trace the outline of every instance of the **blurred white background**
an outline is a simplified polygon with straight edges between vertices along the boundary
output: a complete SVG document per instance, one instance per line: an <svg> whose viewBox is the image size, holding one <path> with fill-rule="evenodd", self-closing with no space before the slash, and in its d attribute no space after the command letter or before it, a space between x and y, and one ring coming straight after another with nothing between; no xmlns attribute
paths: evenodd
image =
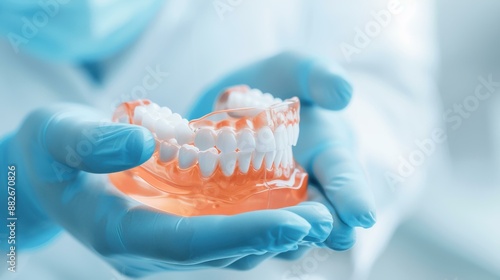
<svg viewBox="0 0 500 280"><path fill-rule="evenodd" d="M490 99L480 103L479 108L454 131L448 123L448 152L451 158L450 176L436 176L429 180L428 191L420 203L421 207L414 216L401 227L383 256L376 265L371 279L446 279L453 280L476 279L500 279L500 87ZM456 1L448 0L437 1L437 24L441 55L438 82L443 105L443 112L447 109L452 109L455 103L462 103L465 97L472 95L479 82L477 77L493 74L495 81L500 81L500 1L490 0L475 1L471 0Z"/></svg>

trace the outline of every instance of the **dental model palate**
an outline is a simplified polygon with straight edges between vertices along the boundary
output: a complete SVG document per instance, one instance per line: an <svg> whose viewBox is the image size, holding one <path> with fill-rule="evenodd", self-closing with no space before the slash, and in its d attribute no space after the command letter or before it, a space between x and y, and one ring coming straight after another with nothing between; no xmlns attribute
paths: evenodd
<svg viewBox="0 0 500 280"><path fill-rule="evenodd" d="M271 95L245 86L238 86L226 89L215 102L215 111L199 119L189 121L167 107L162 107L148 100L140 100L124 103L117 108L113 120L143 126L152 132L157 143L156 151L150 159L140 166L126 171L110 174L111 181L119 189L133 198L160 210L185 216L216 214L234 214L253 210L284 207L297 204L306 198L307 174L293 160L292 146L296 146L299 135L300 104L297 98L282 100Z"/></svg>

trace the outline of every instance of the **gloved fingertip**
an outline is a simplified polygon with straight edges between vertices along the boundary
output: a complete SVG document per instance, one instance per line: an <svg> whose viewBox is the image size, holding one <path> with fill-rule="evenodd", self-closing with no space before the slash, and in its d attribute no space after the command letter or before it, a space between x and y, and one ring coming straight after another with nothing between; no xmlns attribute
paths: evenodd
<svg viewBox="0 0 500 280"><path fill-rule="evenodd" d="M346 240L348 241L340 242L336 242L332 244L328 247L336 251L346 251L350 249L354 246L355 242L355 240Z"/></svg>
<svg viewBox="0 0 500 280"><path fill-rule="evenodd" d="M317 202L308 201L300 204L296 206L284 208L288 211L292 212L300 216L307 221L310 225L310 229L307 235L303 239L303 241L311 243L318 243L322 242L326 240L330 234L333 227L333 218L330 212L326 206L322 204Z"/></svg>
<svg viewBox="0 0 500 280"><path fill-rule="evenodd" d="M369 228L373 226L376 222L376 216L375 212L371 211L364 215L362 216L360 220L360 226L364 228Z"/></svg>
<svg viewBox="0 0 500 280"><path fill-rule="evenodd" d="M350 82L345 77L330 70L318 64L312 72L312 76L310 78L310 96L316 104L330 110L340 110L346 107L349 103L352 96L353 88Z"/></svg>
<svg viewBox="0 0 500 280"><path fill-rule="evenodd" d="M136 138L136 141L139 141L138 145L142 145L142 152L138 162L136 163L141 164L148 160L153 154L155 150L156 144L156 142L151 132L145 128L141 127L141 131L140 129L142 135Z"/></svg>

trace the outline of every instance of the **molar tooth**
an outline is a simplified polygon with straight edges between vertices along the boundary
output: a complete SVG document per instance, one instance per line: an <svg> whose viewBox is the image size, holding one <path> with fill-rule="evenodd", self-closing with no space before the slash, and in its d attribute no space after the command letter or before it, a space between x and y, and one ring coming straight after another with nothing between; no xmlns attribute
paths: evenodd
<svg viewBox="0 0 500 280"><path fill-rule="evenodd" d="M282 150L285 148L286 144L286 139L285 139L287 132L285 126L282 124L275 129L274 134L276 146L276 150Z"/></svg>
<svg viewBox="0 0 500 280"><path fill-rule="evenodd" d="M299 124L297 123L296 122L293 126L293 138L292 145L295 146L296 146L298 141L299 135Z"/></svg>
<svg viewBox="0 0 500 280"><path fill-rule="evenodd" d="M190 129L189 125L184 122L179 122L181 123L177 123L174 129L175 133L175 136L180 145L191 143L193 141L194 137L194 132Z"/></svg>
<svg viewBox="0 0 500 280"><path fill-rule="evenodd" d="M258 89L250 89L246 94L251 97L253 98L251 99L256 99L261 100L263 97L263 93Z"/></svg>
<svg viewBox="0 0 500 280"><path fill-rule="evenodd" d="M276 145L274 137L272 130L267 126L265 126L258 130L256 140L256 151L261 152L266 152L273 151L276 149Z"/></svg>
<svg viewBox="0 0 500 280"><path fill-rule="evenodd" d="M266 169L271 169L275 158L276 152L277 151L269 151L271 152L266 152L265 157L265 163Z"/></svg>
<svg viewBox="0 0 500 280"><path fill-rule="evenodd" d="M203 127L196 131L194 142L195 146L196 146L201 150L206 150L215 146L216 144L216 134L214 130L210 128L207 127Z"/></svg>
<svg viewBox="0 0 500 280"><path fill-rule="evenodd" d="M236 165L236 163L237 155L235 151L230 151L232 152L224 152L220 154L220 164L222 171L225 176L231 176L234 172Z"/></svg>
<svg viewBox="0 0 500 280"><path fill-rule="evenodd" d="M228 128L222 128L219 132L217 136L217 140L216 143L217 147L222 153L228 152L226 153L235 151L237 147L237 143L236 138L232 130Z"/></svg>
<svg viewBox="0 0 500 280"><path fill-rule="evenodd" d="M158 119L155 124L155 130L157 137L161 140L167 140L175 137L175 133L174 128L170 123L163 119Z"/></svg>
<svg viewBox="0 0 500 280"><path fill-rule="evenodd" d="M219 156L217 149L213 147L212 147L207 150L199 152L199 160L198 158L200 170L202 174L202 176L207 177L211 176L213 173L216 167L218 162Z"/></svg>
<svg viewBox="0 0 500 280"><path fill-rule="evenodd" d="M248 172L252 156L252 152L250 151L239 151L237 154L238 159L238 163L240 171L245 174Z"/></svg>
<svg viewBox="0 0 500 280"><path fill-rule="evenodd" d="M169 117L172 113L172 111L167 107L161 107L159 110L160 117L165 118Z"/></svg>
<svg viewBox="0 0 500 280"><path fill-rule="evenodd" d="M251 152L255 150L256 142L255 144L255 139L253 135L253 132L248 128L246 128L237 133L237 148L241 151L247 152Z"/></svg>
<svg viewBox="0 0 500 280"><path fill-rule="evenodd" d="M287 145L289 146L293 145L294 139L294 134L293 127L292 125L288 125L287 128Z"/></svg>
<svg viewBox="0 0 500 280"><path fill-rule="evenodd" d="M160 149L159 153L160 161L164 162L168 162L176 158L178 154L179 148L175 139L171 139L171 140L166 142L162 142L160 145Z"/></svg>
<svg viewBox="0 0 500 280"><path fill-rule="evenodd" d="M182 121L182 117L177 113L174 113L170 115L166 118L167 122L168 120L169 122L174 124Z"/></svg>
<svg viewBox="0 0 500 280"><path fill-rule="evenodd" d="M256 151L253 154L252 160L252 164L254 168L254 169L259 170L261 167L265 153Z"/></svg>
<svg viewBox="0 0 500 280"><path fill-rule="evenodd" d="M141 125L143 117L147 112L146 108L143 106L136 106L134 110L134 115L133 120L134 124Z"/></svg>
<svg viewBox="0 0 500 280"><path fill-rule="evenodd" d="M239 92L233 92L229 95L227 105L228 109L232 109L241 108L243 101L243 94Z"/></svg>
<svg viewBox="0 0 500 280"><path fill-rule="evenodd" d="M149 103L151 104L146 105L146 109L150 112L154 114L154 113L159 111L160 110L160 106L158 104L154 103Z"/></svg>
<svg viewBox="0 0 500 280"><path fill-rule="evenodd" d="M181 169L186 169L194 165L198 159L198 155L199 149L191 145L183 144L179 150L179 158L178 162Z"/></svg>
<svg viewBox="0 0 500 280"><path fill-rule="evenodd" d="M262 101L269 106L273 103L274 97L269 93L264 93L262 96Z"/></svg>
<svg viewBox="0 0 500 280"><path fill-rule="evenodd" d="M153 115L148 112L144 114L142 118L142 126L147 128L148 129L153 132L155 131L155 124L157 120Z"/></svg>
<svg viewBox="0 0 500 280"><path fill-rule="evenodd" d="M279 98L274 98L272 102L272 105L280 103L284 102L283 101L283 100Z"/></svg>

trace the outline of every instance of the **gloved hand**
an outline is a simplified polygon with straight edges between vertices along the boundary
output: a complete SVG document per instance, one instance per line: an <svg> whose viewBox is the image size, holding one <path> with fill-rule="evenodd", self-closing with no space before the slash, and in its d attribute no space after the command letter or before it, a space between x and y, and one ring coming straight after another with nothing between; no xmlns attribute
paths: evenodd
<svg viewBox="0 0 500 280"><path fill-rule="evenodd" d="M125 124L101 122L97 113L88 107L68 104L59 104L35 111L26 118L17 132L2 139L0 143L0 181L7 182L7 165L16 165L16 184L17 250L42 244L51 238L62 228L66 230L87 247L100 255L120 272L130 276L140 276L165 270L188 270L213 267L249 268L247 264L260 255L272 255L297 249L298 245L317 243L324 241L332 229L332 216L322 204L310 203L284 209L259 211L231 216L204 216L187 218L161 213L130 200L119 193L110 185L106 175L97 173L108 173L129 169L142 163L152 155L155 143L152 134L143 127ZM5 221L8 214L7 207L0 209L0 218ZM7 191L0 191L0 201L6 201ZM3 241L8 229L3 226L0 230ZM7 242L1 242L2 251L6 251Z"/></svg>
<svg viewBox="0 0 500 280"><path fill-rule="evenodd" d="M336 250L347 250L355 244L354 227L370 228L375 222L375 209L373 195L361 166L356 157L355 142L341 114L334 111L342 109L348 105L352 92L352 87L340 73L313 59L295 53L285 52L252 64L230 74L208 89L197 102L193 108L190 118L197 118L211 111L211 105L222 90L232 85L245 84L284 99L297 95L301 101L300 137L297 145L293 150L295 159L303 166L310 175L311 186L309 195L311 199L321 202L328 207L334 219L333 229L323 245ZM304 250L283 254L282 257L293 258L302 254ZM261 256L255 263L266 258Z"/></svg>

